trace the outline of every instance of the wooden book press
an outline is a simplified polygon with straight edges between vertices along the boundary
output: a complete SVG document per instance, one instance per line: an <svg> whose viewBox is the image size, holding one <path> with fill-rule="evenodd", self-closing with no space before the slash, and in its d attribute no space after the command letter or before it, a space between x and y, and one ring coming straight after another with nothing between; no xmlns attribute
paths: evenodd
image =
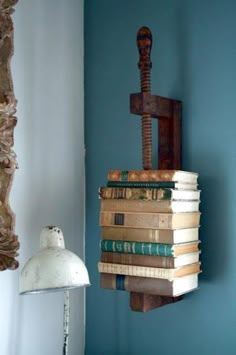
<svg viewBox="0 0 236 355"><path fill-rule="evenodd" d="M152 65L150 57L152 42L152 34L148 27L143 27L138 31L137 38L137 44L139 52L139 59L138 66L140 70L141 92L130 95L130 113L141 116L142 128L142 161L144 170L149 170L153 169L152 164L152 118L158 118L158 169L181 169L181 111L182 105L180 101L162 97L151 94L151 85L150 74ZM147 294L135 292L130 292L130 306L133 311L145 312L180 300L182 297L171 297Z"/></svg>

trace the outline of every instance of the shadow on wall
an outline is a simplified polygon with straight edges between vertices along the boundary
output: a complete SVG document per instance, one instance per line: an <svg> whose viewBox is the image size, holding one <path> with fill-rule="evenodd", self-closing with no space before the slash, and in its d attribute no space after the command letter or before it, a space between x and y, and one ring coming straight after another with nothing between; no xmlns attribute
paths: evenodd
<svg viewBox="0 0 236 355"><path fill-rule="evenodd" d="M224 161L218 157L213 158L211 153L208 158L205 153L203 161L195 161L195 165L200 173L199 178L199 189L202 189L200 209L201 213L201 223L200 230L201 250L202 274L200 274L199 279L205 281L214 281L222 277L228 273L229 267L230 238L232 237L230 234L230 217L230 184L226 182L228 177L224 175ZM210 168L200 166L203 164L206 165L210 164ZM213 172L211 168L218 170ZM205 175L209 170L209 176ZM221 170L221 174L217 173Z"/></svg>

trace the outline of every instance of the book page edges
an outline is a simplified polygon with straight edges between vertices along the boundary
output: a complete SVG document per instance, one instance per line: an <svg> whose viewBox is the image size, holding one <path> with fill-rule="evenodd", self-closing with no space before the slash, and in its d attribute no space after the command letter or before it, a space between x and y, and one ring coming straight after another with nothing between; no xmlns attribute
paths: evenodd
<svg viewBox="0 0 236 355"><path fill-rule="evenodd" d="M120 264L110 263L98 262L98 269L100 273L116 274L123 275L143 277L162 279L167 279L168 281L172 281L177 279L185 275L176 276L175 274L179 271L187 268L189 265L181 267L169 269L163 268L146 267L133 265ZM196 268L195 272L189 273L190 274L200 273L200 267L201 263L199 261L198 263L190 264L193 268Z"/></svg>

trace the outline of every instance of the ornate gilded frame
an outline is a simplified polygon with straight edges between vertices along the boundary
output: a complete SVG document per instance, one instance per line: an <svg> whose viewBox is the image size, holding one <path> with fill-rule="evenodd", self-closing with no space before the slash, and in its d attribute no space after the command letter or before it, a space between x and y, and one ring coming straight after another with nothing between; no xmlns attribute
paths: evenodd
<svg viewBox="0 0 236 355"><path fill-rule="evenodd" d="M14 31L13 22L11 16L14 11L13 7L19 0L0 0L0 271L8 269L15 270L18 266L19 262L15 259L18 254L19 244L18 237L14 234L15 224L15 216L9 205L9 196L15 171L17 165L16 156L12 148L14 144L14 131L17 121L15 115L17 102L15 98L11 72L10 64L14 49Z"/></svg>

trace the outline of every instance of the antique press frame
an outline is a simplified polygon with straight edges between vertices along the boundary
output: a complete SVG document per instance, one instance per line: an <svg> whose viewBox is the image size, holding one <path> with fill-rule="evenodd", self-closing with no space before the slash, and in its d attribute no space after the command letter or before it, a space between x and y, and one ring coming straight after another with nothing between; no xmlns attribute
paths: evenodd
<svg viewBox="0 0 236 355"><path fill-rule="evenodd" d="M14 31L13 22L11 16L14 11L13 7L19 0L0 0L0 272L7 269L14 270L20 265L16 259L18 254L19 244L18 237L14 234L15 224L15 216L9 204L9 197L15 171L17 165L16 156L12 148L14 144L14 131L17 121L15 115L17 102L14 93L10 64L14 49Z"/></svg>
<svg viewBox="0 0 236 355"><path fill-rule="evenodd" d="M137 43L139 54L139 61L138 66L140 70L141 92L130 95L130 113L141 116L142 132L142 154L143 170L149 170L153 169L152 164L152 118L158 118L158 169L181 169L182 158L181 149L181 132L182 110L182 105L181 101L154 95L151 94L151 69L152 65L150 57L152 45L152 33L148 27L143 27L139 29L137 36ZM137 311L145 312L158 307L181 300L181 297L172 297L153 295L135 292L130 292L130 306L132 310Z"/></svg>

